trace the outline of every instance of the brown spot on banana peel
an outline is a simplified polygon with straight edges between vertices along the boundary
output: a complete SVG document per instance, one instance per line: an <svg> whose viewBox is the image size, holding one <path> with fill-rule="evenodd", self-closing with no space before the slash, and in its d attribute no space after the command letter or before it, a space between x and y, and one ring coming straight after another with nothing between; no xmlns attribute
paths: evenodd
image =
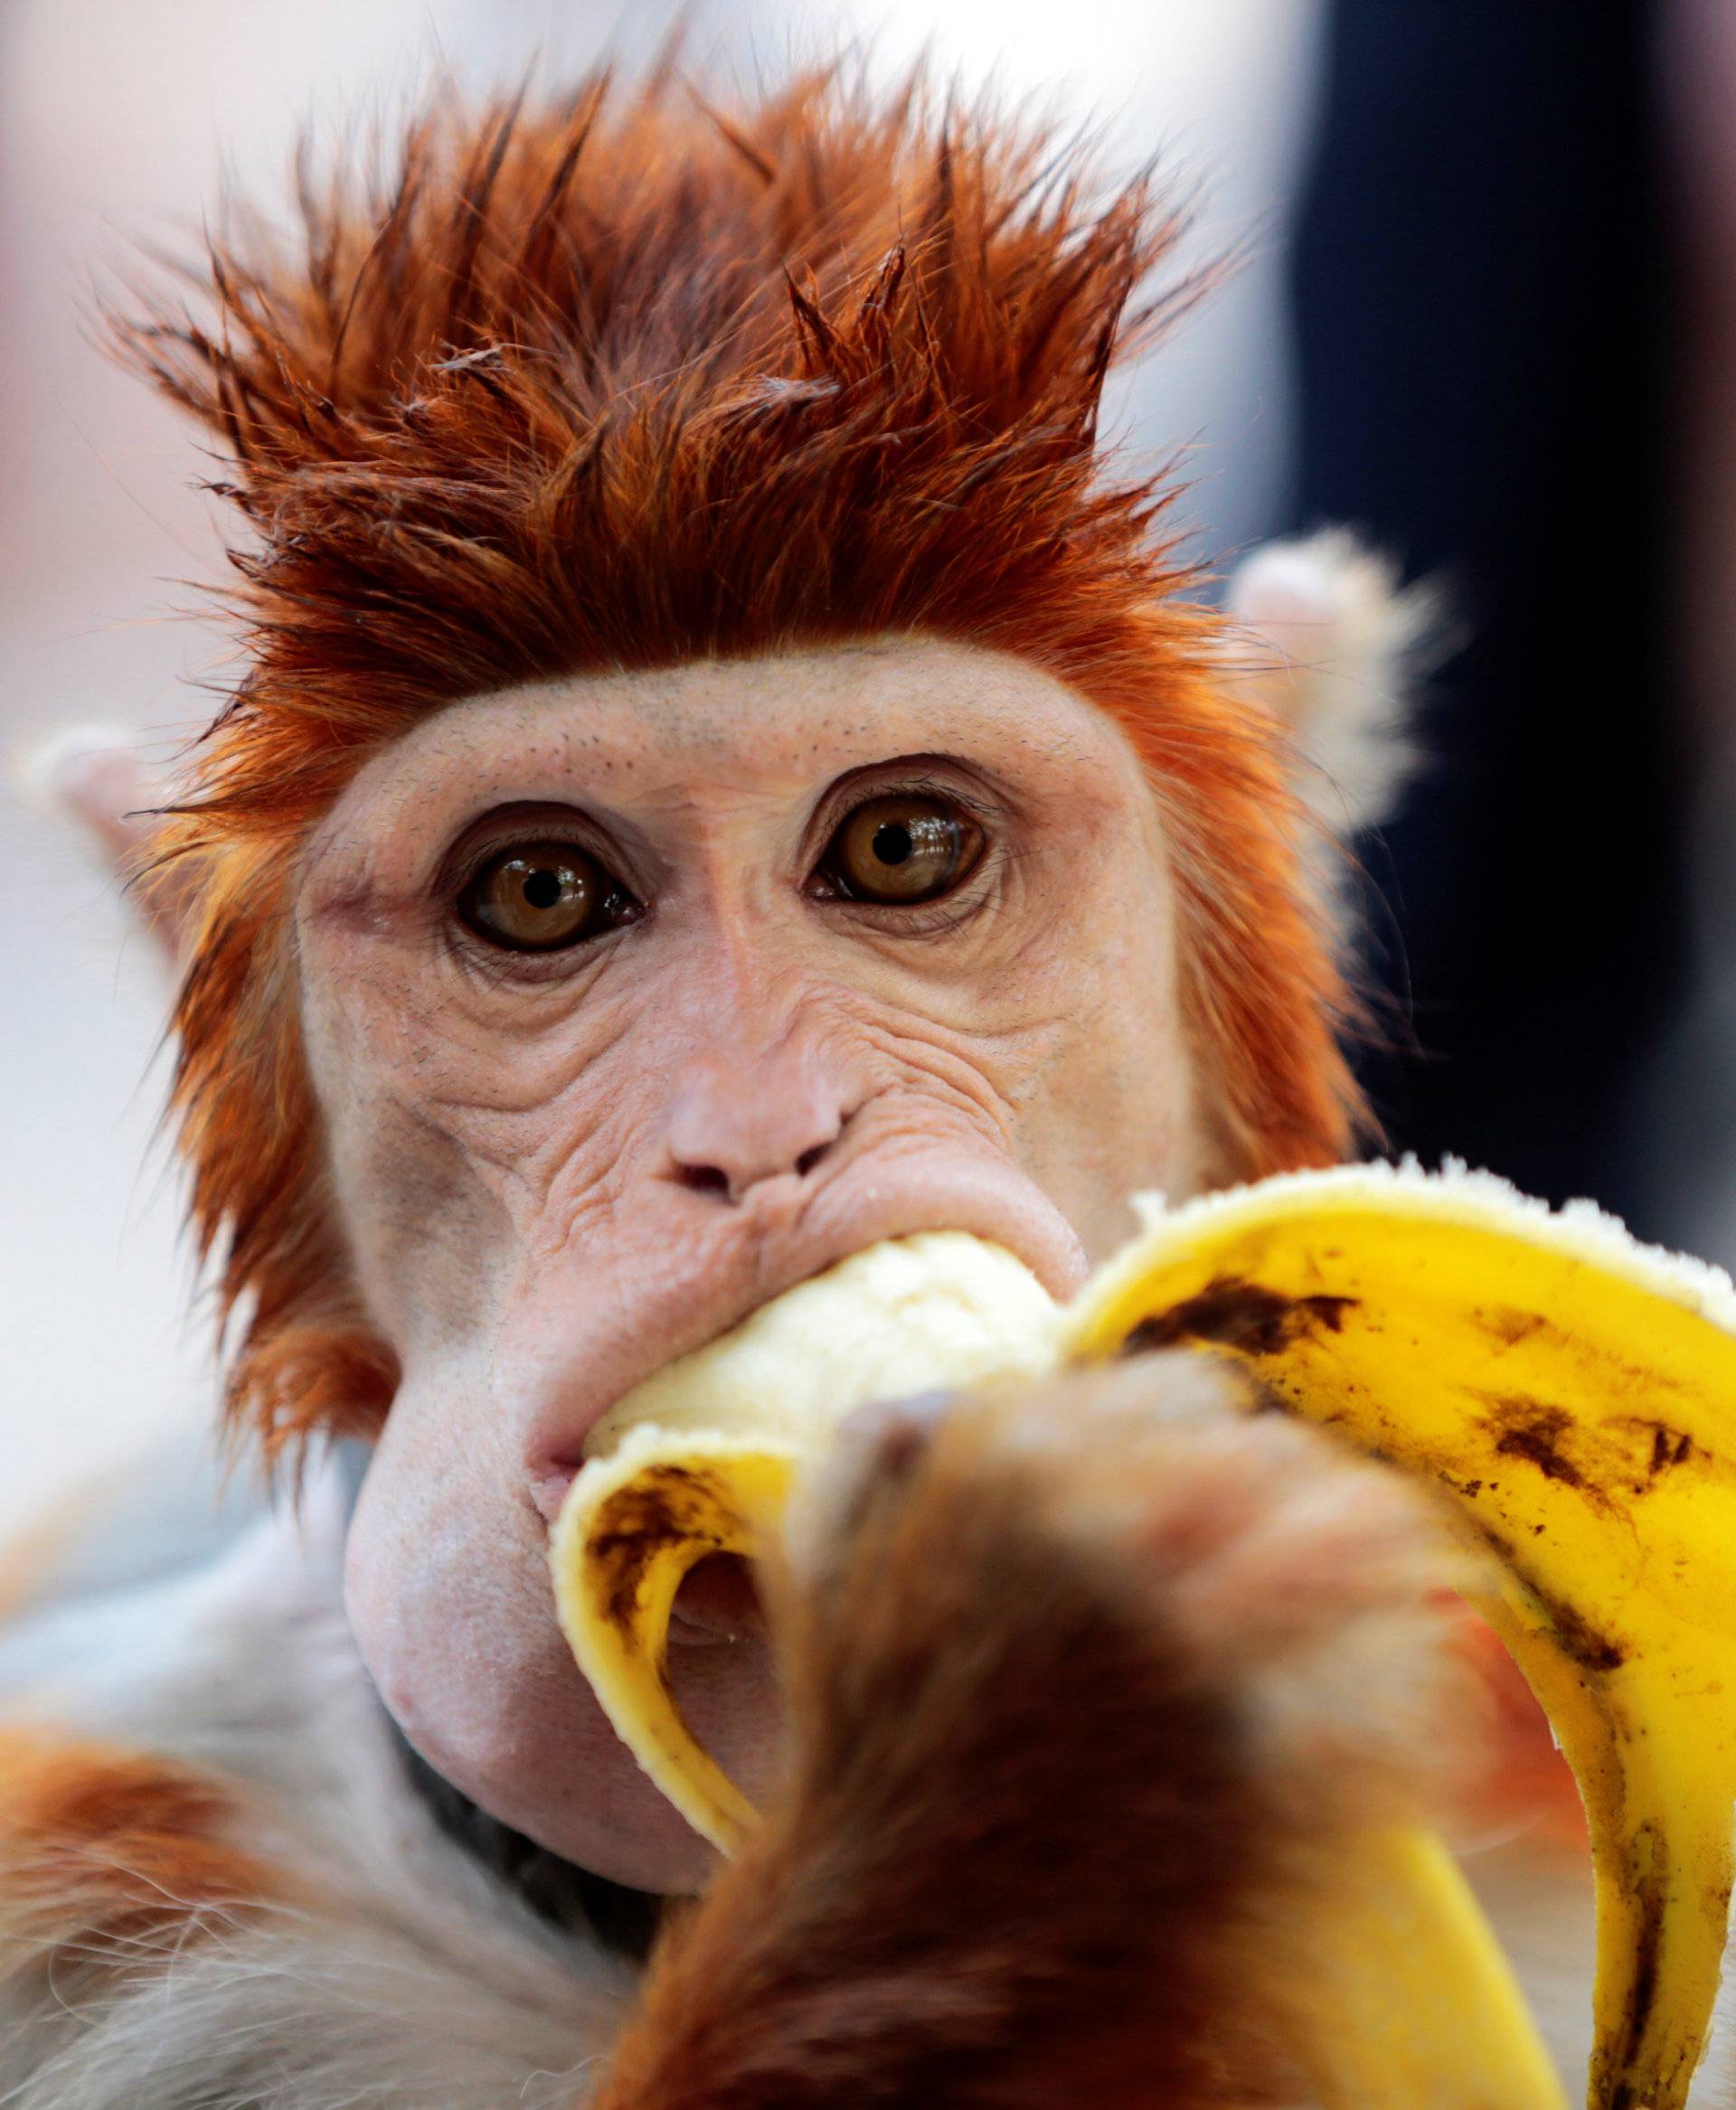
<svg viewBox="0 0 1736 2110"><path fill-rule="evenodd" d="M1658 1995L1668 1864L1660 1858L1665 1845L1654 1823L1640 1826L1628 1848L1628 1893L1640 1902L1641 1914L1634 1933L1633 1979L1623 2025L1628 2047L1641 2039ZM1609 2095L1609 2110L1645 2110L1652 2096L1639 2096L1630 2082L1621 2081ZM1665 2072L1658 2077L1665 2086L1682 2081L1681 2074ZM1678 2054L1678 2064L1687 2061L1690 2052L1685 2049ZM1727 1910L1729 1889L1725 1888L1722 1910Z"/></svg>
<svg viewBox="0 0 1736 2110"><path fill-rule="evenodd" d="M1522 1459L1534 1466L1546 1479L1597 1499L1605 1492L1590 1484L1579 1465L1562 1447L1576 1427L1575 1418L1566 1409L1524 1396L1497 1399L1486 1424L1494 1436L1496 1455Z"/></svg>
<svg viewBox="0 0 1736 2110"><path fill-rule="evenodd" d="M1476 1532L1542 1613L1563 1654L1580 1670L1597 1677L1618 1670L1628 1659L1628 1644L1596 1626L1571 1605L1539 1584L1520 1552L1480 1518L1472 1518Z"/></svg>
<svg viewBox="0 0 1736 2110"><path fill-rule="evenodd" d="M1475 1308L1471 1314L1473 1323L1503 1349L1513 1347L1540 1333L1552 1330L1543 1314L1519 1307L1496 1305Z"/></svg>
<svg viewBox="0 0 1736 2110"><path fill-rule="evenodd" d="M1351 1296L1319 1295L1291 1297L1238 1276L1216 1276L1195 1295L1144 1319L1130 1330L1120 1351L1125 1355L1193 1342L1217 1343L1257 1357L1280 1353L1304 1333L1340 1333L1345 1314L1362 1302Z"/></svg>
<svg viewBox="0 0 1736 2110"><path fill-rule="evenodd" d="M1655 1879L1638 1882L1631 1892L1641 1901L1641 1915L1634 1934L1633 1980L1625 2022L1628 2043L1632 2046L1642 2034L1656 1996L1664 1909L1664 1890ZM1611 2094L1609 2110L1645 2110L1629 2082L1622 2081ZM1637 1837L1636 1845L1656 1846L1655 1828L1646 1824Z"/></svg>
<svg viewBox="0 0 1736 2110"><path fill-rule="evenodd" d="M1123 1342L1123 1355L1193 1342L1226 1345L1255 1357L1279 1353L1306 1332L1341 1332L1346 1312L1362 1300L1342 1296L1288 1297L1241 1276L1216 1277L1197 1294L1139 1322ZM1694 1449L1691 1437L1665 1423L1631 1418L1620 1427L1644 1438L1637 1484L1633 1454L1613 1443L1597 1477L1564 1447L1571 1437L1588 1433L1568 1410L1525 1395L1492 1397L1489 1426L1496 1453L1528 1464L1551 1481L1572 1489L1600 1506L1609 1500L1611 1481L1638 1493L1662 1472L1685 1462ZM1594 1675L1616 1671L1628 1660L1626 1644L1599 1631L1571 1606L1536 1588L1513 1551L1491 1540L1524 1580L1549 1618L1561 1650L1577 1667ZM1510 1343L1551 1325L1541 1315L1497 1309L1488 1314L1487 1329ZM1481 1492L1485 1483L1477 1480L1459 1488L1466 1496Z"/></svg>
<svg viewBox="0 0 1736 2110"><path fill-rule="evenodd" d="M1565 1408L1526 1395L1479 1394L1490 1409L1484 1422L1498 1455L1531 1465L1548 1480L1571 1489L1599 1507L1615 1497L1642 1497L1665 1474L1700 1455L1692 1436L1651 1416L1628 1416L1594 1425Z"/></svg>
<svg viewBox="0 0 1736 2110"><path fill-rule="evenodd" d="M1599 1629L1568 1603L1539 1590L1534 1583L1527 1583L1532 1595L1547 1614L1555 1637L1562 1651L1580 1669L1595 1673L1607 1673L1620 1668L1627 1660L1627 1646Z"/></svg>
<svg viewBox="0 0 1736 2110"><path fill-rule="evenodd" d="M603 1595L605 1615L618 1627L628 1629L635 1622L640 1585L656 1558L675 1544L703 1544L722 1551L722 1540L699 1520L715 1515L720 1484L714 1476L678 1464L657 1464L611 1494L602 1504L589 1545L590 1559Z"/></svg>
<svg viewBox="0 0 1736 2110"><path fill-rule="evenodd" d="M1687 1433L1675 1429L1661 1422L1647 1423L1637 1421L1635 1427L1642 1431L1649 1426L1652 1446L1647 1470L1649 1478L1655 1479L1669 1469L1686 1463L1695 1451L1694 1440Z"/></svg>
<svg viewBox="0 0 1736 2110"><path fill-rule="evenodd" d="M1676 1389L1654 1364L1620 1354L1610 1343L1586 1338L1582 1333L1566 1332L1557 1322L1543 1313L1518 1306L1490 1305L1472 1307L1468 1317L1499 1354L1525 1342L1538 1342L1557 1349L1595 1374L1598 1389L1654 1400L1661 1390L1670 1392ZM1648 1417L1634 1417L1632 1420L1651 1426Z"/></svg>

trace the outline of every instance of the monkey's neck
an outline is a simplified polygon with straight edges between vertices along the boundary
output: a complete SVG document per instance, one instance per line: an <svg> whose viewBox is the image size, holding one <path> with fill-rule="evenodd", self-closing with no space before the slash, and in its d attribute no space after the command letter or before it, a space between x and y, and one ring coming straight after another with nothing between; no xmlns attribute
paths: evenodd
<svg viewBox="0 0 1736 2110"><path fill-rule="evenodd" d="M422 1759L392 1720L392 1729L410 1784L445 1835L477 1860L549 1923L567 1933L590 1936L611 1951L640 1963L646 1958L659 1926L664 1901L660 1897L618 1884L562 1859L493 1817Z"/></svg>

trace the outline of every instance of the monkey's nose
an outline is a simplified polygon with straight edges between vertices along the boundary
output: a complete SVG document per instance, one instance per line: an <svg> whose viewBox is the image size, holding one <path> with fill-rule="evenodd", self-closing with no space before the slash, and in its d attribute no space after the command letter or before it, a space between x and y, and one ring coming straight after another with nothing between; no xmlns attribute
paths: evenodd
<svg viewBox="0 0 1736 2110"><path fill-rule="evenodd" d="M672 1177L684 1187L739 1205L758 1187L779 1179L805 1180L821 1164L844 1134L851 1116L840 1093L809 1070L781 1078L764 1078L710 1066L684 1087L671 1116L667 1139Z"/></svg>
<svg viewBox="0 0 1736 2110"><path fill-rule="evenodd" d="M788 1164L771 1160L729 1165L709 1163L689 1163L676 1158L674 1176L684 1185L697 1192L712 1194L731 1204L741 1204L751 1192L771 1181L787 1177L804 1179L829 1152L835 1137L806 1147Z"/></svg>

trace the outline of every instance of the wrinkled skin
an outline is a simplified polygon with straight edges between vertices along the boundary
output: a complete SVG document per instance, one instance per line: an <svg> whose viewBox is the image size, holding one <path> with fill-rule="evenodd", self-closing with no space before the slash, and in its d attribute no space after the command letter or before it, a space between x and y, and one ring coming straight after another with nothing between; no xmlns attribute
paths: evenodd
<svg viewBox="0 0 1736 2110"><path fill-rule="evenodd" d="M1107 718L1034 667L971 648L893 637L782 656L573 679L464 701L425 723L359 772L307 850L296 915L307 1050L326 1117L335 1183L368 1306L405 1373L354 1519L348 1589L356 1635L389 1705L426 1757L487 1809L557 1851L616 1879L672 1892L703 1882L711 1854L637 1773L573 1666L554 1622L545 1564L546 1532L597 1417L656 1365L715 1336L765 1300L873 1239L929 1228L961 1227L1009 1247L1060 1296L1127 1233L1129 1190L1194 1185L1190 1079L1176 1013L1174 915L1157 803L1126 739ZM501 844L552 835L578 844L626 890L631 919L559 953L503 953L466 927L454 904L466 875ZM838 899L820 867L842 819L865 798L910 787L976 816L985 847L954 892L916 908ZM749 1788L765 1776L777 1701L760 1640L703 1592L678 1631L671 1671L695 1730Z"/></svg>

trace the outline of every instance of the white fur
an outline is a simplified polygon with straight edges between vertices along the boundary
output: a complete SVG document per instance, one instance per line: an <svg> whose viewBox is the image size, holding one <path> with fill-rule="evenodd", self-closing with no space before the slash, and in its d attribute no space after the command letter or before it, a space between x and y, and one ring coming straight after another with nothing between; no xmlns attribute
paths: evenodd
<svg viewBox="0 0 1736 2110"><path fill-rule="evenodd" d="M340 1591L344 1505L333 1479L316 1473L300 1514L260 1514L216 1559L154 1584L139 1580L137 1553L105 1563L118 1587L75 1594L0 1634L0 1715L131 1744L211 1768L238 1785L243 1809L236 1842L289 1871L298 1895L255 1917L204 1914L196 1931L128 1980L0 1983L0 2110L572 2110L614 2039L633 1994L631 1967L591 1944L554 1932L439 1832L410 1788L349 1635ZM1577 1859L1521 1839L1484 1848L1469 1862L1563 2072L1577 2089L1589 2040L1590 1938L1586 1870ZM1507 1191L1462 1174L1425 1187L1414 1171L1304 1175L1305 1179L1374 1179L1472 1214L1508 1201ZM1599 1247L1617 1234L1585 1210L1527 1218L1540 1238ZM1729 2100L1729 2058L1715 2049L1694 2090L1694 2105ZM135 1489L140 1547L153 1543L151 1489ZM1728 1287L1695 1278L1693 1288L1719 1305ZM169 1507L184 1515L187 1489L176 1477ZM1656 1257L1634 1248L1630 1266L1649 1268Z"/></svg>
<svg viewBox="0 0 1736 2110"><path fill-rule="evenodd" d="M1388 818L1419 763L1409 727L1411 690L1436 646L1441 618L1440 595L1428 583L1401 589L1397 564L1363 546L1345 529L1331 529L1303 538L1270 542L1250 552L1231 577L1224 606L1239 627L1231 641L1236 687L1270 710L1290 728L1302 765L1298 787L1331 833L1346 837Z"/></svg>
<svg viewBox="0 0 1736 2110"><path fill-rule="evenodd" d="M90 768L118 761L136 770L139 769L137 734L122 724L82 721L27 737L14 747L9 758L9 774L17 795L26 806L46 817L60 817L69 812L80 818L82 811L75 791Z"/></svg>
<svg viewBox="0 0 1736 2110"><path fill-rule="evenodd" d="M5 2110L496 2110L582 2101L585 2070L610 2044L632 1994L632 1970L596 1945L553 1931L439 1831L411 1790L351 1642L340 1599L342 1503L329 1481L312 1488L301 1517L266 1515L203 1572L46 1611L0 1639L0 1689L6 1716L126 1743L208 1767L236 1785L242 1800L236 1842L289 1872L297 1896L259 1916L204 1915L195 1930L135 1975L49 1986L23 1974L0 1992L0 2105Z"/></svg>

